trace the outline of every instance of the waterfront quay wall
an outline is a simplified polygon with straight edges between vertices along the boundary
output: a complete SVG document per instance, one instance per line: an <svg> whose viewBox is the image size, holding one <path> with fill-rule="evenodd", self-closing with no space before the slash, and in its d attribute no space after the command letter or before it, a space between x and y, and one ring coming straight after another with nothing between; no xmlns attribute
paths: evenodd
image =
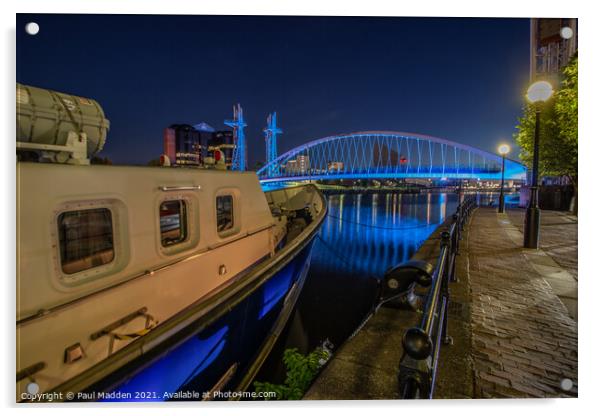
<svg viewBox="0 0 602 416"><path fill-rule="evenodd" d="M419 325L422 315L418 312L406 309L394 302L382 306L355 335L342 344L333 357L320 373L304 397L305 400L353 400L396 399L400 398L397 376L399 363L402 353L402 335L407 328ZM411 259L436 263L440 248L440 233L448 227L452 219L450 217L437 228L424 242ZM428 287L415 291L422 295L426 294Z"/></svg>

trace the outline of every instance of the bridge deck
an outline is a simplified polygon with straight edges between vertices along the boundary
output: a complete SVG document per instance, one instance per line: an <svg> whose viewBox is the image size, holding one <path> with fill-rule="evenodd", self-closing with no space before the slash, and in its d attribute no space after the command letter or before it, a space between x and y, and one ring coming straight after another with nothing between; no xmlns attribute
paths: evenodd
<svg viewBox="0 0 602 416"><path fill-rule="evenodd" d="M411 178L500 180L503 162L501 156L480 149L444 139L418 134L386 131L365 131L326 137L308 142L286 152L275 158L268 157L268 163L257 171L259 178L266 183L305 180ZM505 178L521 180L526 179L526 167L517 161L505 159Z"/></svg>

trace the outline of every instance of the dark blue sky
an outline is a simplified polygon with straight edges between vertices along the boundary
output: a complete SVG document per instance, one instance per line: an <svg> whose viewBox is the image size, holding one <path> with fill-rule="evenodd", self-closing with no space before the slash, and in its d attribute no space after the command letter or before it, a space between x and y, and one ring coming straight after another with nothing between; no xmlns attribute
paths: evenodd
<svg viewBox="0 0 602 416"><path fill-rule="evenodd" d="M510 140L521 111L522 97L529 75L529 19L273 17L205 16L69 15L38 15L18 14L17 19L17 81L99 100L112 125L103 154L117 163L145 163L162 153L162 129L173 123L195 124L204 121L218 129L224 129L223 120L232 116L232 104L240 101L245 111L250 166L266 157L263 130L268 112L277 110L283 133L279 138L279 154L307 141L333 134L367 130L392 130L428 134L494 151L502 139ZM41 25L37 36L26 35L23 28L30 20Z"/></svg>

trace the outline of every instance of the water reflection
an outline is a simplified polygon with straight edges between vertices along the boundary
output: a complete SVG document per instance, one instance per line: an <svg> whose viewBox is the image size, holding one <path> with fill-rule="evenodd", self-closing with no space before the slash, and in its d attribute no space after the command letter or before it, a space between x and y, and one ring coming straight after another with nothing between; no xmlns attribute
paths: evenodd
<svg viewBox="0 0 602 416"><path fill-rule="evenodd" d="M396 264L407 261L445 218L455 212L458 201L457 194L396 194L362 194L332 195L328 197L328 215L315 242L311 266L293 318L263 367L258 379L282 382L287 372L282 364L282 354L285 348L297 348L306 354L327 338L337 347L353 332L371 309L376 296L377 280L382 277L386 269Z"/></svg>
<svg viewBox="0 0 602 416"><path fill-rule="evenodd" d="M337 345L350 335L371 308L375 298L377 282L389 267L407 261L445 218L455 212L458 199L456 194L349 194L328 196L329 212L314 246L312 261L305 288L299 300L298 309L303 322L303 337L311 347L328 338Z"/></svg>
<svg viewBox="0 0 602 416"><path fill-rule="evenodd" d="M381 194L373 194L368 197L369 203L363 203L362 195L333 195L328 198L329 214L325 221L315 248L310 271L310 276L316 275L351 274L353 279L371 276L380 277L388 267L407 260L440 223L457 208L457 194L431 194L419 195Z"/></svg>

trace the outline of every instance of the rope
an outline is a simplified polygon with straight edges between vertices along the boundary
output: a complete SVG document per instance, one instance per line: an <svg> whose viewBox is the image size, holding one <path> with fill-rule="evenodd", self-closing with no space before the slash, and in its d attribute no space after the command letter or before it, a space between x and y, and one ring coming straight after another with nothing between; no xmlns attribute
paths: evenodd
<svg viewBox="0 0 602 416"><path fill-rule="evenodd" d="M335 249L318 234L317 239L330 251L345 264L349 267L355 269L360 269L355 265L353 264L352 260L351 260L344 255L340 253ZM370 277L374 279L379 280L378 278L371 274L368 274L368 277Z"/></svg>
<svg viewBox="0 0 602 416"><path fill-rule="evenodd" d="M374 225L358 222L353 221L338 217L331 214L327 214L327 216L337 219L337 220L366 227L370 228L390 230L402 230L415 229L427 227L437 225L439 225L431 223L418 225L414 226L398 227L390 227Z"/></svg>
<svg viewBox="0 0 602 416"><path fill-rule="evenodd" d="M147 320L144 328L138 331L126 334L113 332L108 333L118 340L124 341L129 340L133 340L145 335L151 331L159 323L151 314L146 314L141 316L146 316Z"/></svg>
<svg viewBox="0 0 602 416"><path fill-rule="evenodd" d="M360 323L346 339L346 341L356 336L357 334L365 325L374 314L380 305L381 304L373 304L369 312L365 316ZM330 251L345 264L349 267L352 268L358 269L358 267L352 264L347 257L341 254L336 250L328 243L318 234L317 239ZM366 275L378 282L380 279L371 274Z"/></svg>

